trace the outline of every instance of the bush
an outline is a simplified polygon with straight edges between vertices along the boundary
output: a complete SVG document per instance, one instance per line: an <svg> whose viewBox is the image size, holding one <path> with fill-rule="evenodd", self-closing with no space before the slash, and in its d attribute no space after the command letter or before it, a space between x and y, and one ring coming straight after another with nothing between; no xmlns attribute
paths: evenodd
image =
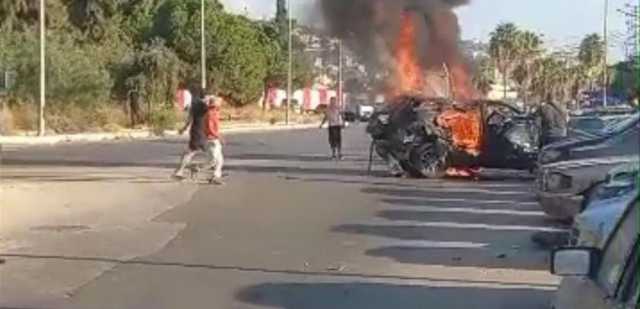
<svg viewBox="0 0 640 309"><path fill-rule="evenodd" d="M53 32L50 32L47 48L47 101L51 105L79 104L85 106L105 101L109 98L112 82L108 71L105 66L93 57L97 48L90 45L77 45L72 35ZM16 71L16 83L9 96L22 102L35 102L38 94L39 84L39 72L38 41L36 33L32 32L18 33L3 34L0 40L4 40L0 60L0 67Z"/></svg>
<svg viewBox="0 0 640 309"><path fill-rule="evenodd" d="M172 130L176 129L178 122L178 117L177 113L174 108L164 107L160 107L153 110L150 116L150 126L152 131L155 135L162 136L164 135L165 130Z"/></svg>

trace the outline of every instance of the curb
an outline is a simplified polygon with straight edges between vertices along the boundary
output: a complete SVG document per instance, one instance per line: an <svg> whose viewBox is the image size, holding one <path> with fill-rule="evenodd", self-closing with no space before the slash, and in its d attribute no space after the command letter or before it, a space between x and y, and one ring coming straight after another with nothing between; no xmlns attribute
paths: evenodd
<svg viewBox="0 0 640 309"><path fill-rule="evenodd" d="M95 133L81 134L59 135L39 137L31 136L0 136L0 145L8 144L13 145L24 145L28 146L45 145L53 145L61 143L88 142L96 142L118 140L149 140L180 136L177 131L165 131L163 136L154 135L150 130L115 133ZM299 125L240 125L236 127L223 128L221 133L228 134L254 133L292 130L299 130L317 128L318 124L301 124Z"/></svg>

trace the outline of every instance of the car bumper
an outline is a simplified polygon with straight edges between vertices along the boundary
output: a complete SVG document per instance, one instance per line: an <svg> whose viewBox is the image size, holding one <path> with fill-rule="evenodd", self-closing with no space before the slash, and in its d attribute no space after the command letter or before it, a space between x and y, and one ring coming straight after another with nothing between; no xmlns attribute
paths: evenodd
<svg viewBox="0 0 640 309"><path fill-rule="evenodd" d="M557 219L572 219L581 212L583 205L584 197L580 195L576 195L571 193L553 193L538 191L537 196L539 203L546 214L551 217Z"/></svg>

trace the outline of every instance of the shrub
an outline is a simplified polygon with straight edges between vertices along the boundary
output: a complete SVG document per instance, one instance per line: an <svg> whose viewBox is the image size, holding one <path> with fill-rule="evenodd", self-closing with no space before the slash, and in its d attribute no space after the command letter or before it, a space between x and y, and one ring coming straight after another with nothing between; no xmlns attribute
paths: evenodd
<svg viewBox="0 0 640 309"><path fill-rule="evenodd" d="M156 135L160 136L164 135L165 130L172 130L176 128L178 121L178 116L174 108L167 107L160 107L153 109L153 110L150 116L150 124L152 132Z"/></svg>

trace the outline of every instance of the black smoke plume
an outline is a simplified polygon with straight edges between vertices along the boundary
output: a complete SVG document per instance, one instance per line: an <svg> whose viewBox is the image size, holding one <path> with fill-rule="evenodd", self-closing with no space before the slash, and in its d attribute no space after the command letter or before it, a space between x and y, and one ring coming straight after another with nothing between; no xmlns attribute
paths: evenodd
<svg viewBox="0 0 640 309"><path fill-rule="evenodd" d="M387 70L394 65L394 48L397 41L403 14L409 12L415 16L413 20L416 30L416 51L422 68L426 71L441 71L443 63L458 69L467 67L458 46L460 30L457 17L454 11L456 7L468 4L470 0L315 0L324 17L324 24L329 34L344 40L349 46L354 51L365 61L369 68L375 71Z"/></svg>

